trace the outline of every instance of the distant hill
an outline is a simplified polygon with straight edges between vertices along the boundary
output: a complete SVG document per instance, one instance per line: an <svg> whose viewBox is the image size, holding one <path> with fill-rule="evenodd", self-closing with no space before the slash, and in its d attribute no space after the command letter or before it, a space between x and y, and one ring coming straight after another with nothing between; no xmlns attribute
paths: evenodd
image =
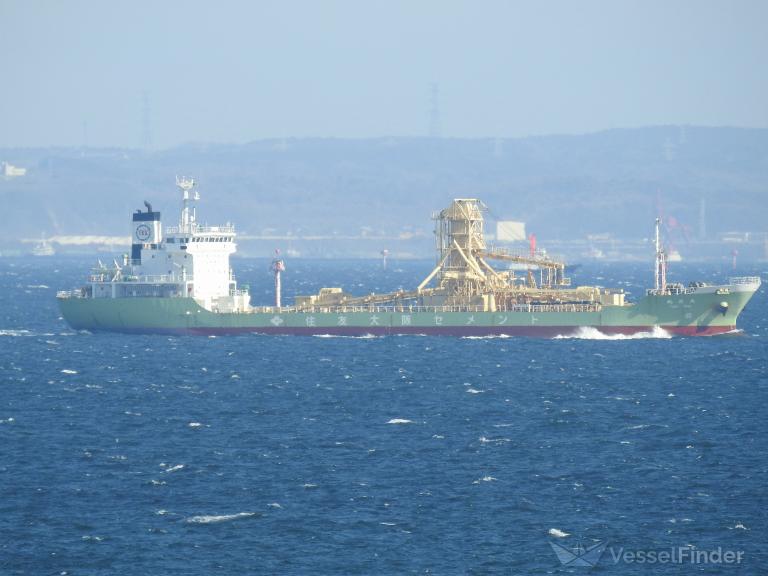
<svg viewBox="0 0 768 576"><path fill-rule="evenodd" d="M149 153L128 149L0 149L0 159L28 169L27 176L0 180L0 203L5 214L0 246L12 245L18 239L60 234L128 235L128 215L146 199L174 219L179 205L173 179L176 174L193 175L199 180L202 218L212 223L234 220L240 231L253 235L422 235L425 245L432 245L430 214L456 197L479 197L485 201L493 218L522 220L541 238L572 239L605 232L619 238L647 237L658 208L692 234L698 234L701 200L705 201L707 236L731 230L768 230L768 130L671 126L615 130L576 136L553 136L512 139L435 139L419 138L263 140L241 145L191 145Z"/></svg>

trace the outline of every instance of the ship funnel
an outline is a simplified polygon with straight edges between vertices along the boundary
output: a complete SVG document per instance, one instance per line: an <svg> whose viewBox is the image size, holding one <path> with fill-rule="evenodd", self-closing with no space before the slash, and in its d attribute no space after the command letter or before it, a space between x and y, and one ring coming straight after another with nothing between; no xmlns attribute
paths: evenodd
<svg viewBox="0 0 768 576"><path fill-rule="evenodd" d="M147 212L151 213L152 212L152 208L151 204L147 201L145 199L144 204L147 209Z"/></svg>

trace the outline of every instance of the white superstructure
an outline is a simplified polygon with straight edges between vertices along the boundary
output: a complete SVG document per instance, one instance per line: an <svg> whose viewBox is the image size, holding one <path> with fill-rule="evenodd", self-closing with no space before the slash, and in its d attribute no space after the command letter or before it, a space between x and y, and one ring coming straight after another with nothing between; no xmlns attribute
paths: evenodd
<svg viewBox="0 0 768 576"><path fill-rule="evenodd" d="M0 165L1 171L3 176L7 179L18 177L25 176L28 169L15 166L7 162L2 162Z"/></svg>
<svg viewBox="0 0 768 576"><path fill-rule="evenodd" d="M56 253L54 249L50 242L46 238L44 233L41 237L40 241L36 244L32 250L32 254L35 256L52 256Z"/></svg>
<svg viewBox="0 0 768 576"><path fill-rule="evenodd" d="M146 211L138 210L132 215L132 253L124 256L122 264L115 261L113 267L105 267L100 261L90 278L89 286L92 298L173 297L191 297L207 310L223 312L244 312L250 308L248 290L239 290L230 266L229 258L236 250L234 225L228 224L221 226L205 226L197 222L195 203L200 198L194 179L177 177L176 184L182 193L182 208L178 224L163 229L160 212L153 211L151 204L145 201Z"/></svg>

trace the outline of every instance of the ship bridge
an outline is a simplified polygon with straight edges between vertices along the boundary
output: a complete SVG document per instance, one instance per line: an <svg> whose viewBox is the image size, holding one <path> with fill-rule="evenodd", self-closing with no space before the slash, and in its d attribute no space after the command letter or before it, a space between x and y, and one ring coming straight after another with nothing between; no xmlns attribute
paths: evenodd
<svg viewBox="0 0 768 576"><path fill-rule="evenodd" d="M163 230L160 212L154 211L150 203L145 202L146 211L138 210L132 215L132 248L130 256L126 255L121 265L116 260L113 267L108 267L99 262L90 277L89 295L94 298L145 297L192 297L204 308L215 311L244 311L250 308L248 290L239 290L230 266L230 255L236 252L235 229L231 223L221 226L202 225L197 222L196 203L200 198L194 179L177 177L176 184L182 194L182 207L178 223Z"/></svg>

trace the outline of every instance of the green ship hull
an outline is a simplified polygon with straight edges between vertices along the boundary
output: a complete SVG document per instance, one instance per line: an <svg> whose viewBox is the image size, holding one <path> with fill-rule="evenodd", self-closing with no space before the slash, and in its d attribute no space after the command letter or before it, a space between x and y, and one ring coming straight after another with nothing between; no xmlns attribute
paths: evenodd
<svg viewBox="0 0 768 576"><path fill-rule="evenodd" d="M64 319L76 330L177 334L223 334L246 333L320 335L367 335L414 334L466 336L519 335L548 337L573 335L586 328L593 328L604 334L635 334L660 328L672 335L714 335L734 331L739 314L752 296L757 287L749 286L699 293L646 295L636 303L618 306L582 305L539 305L521 306L509 311L484 311L456 310L446 307L357 307L317 308L299 311L289 308L255 308L248 312L233 313L213 312L201 307L193 298L83 298L61 295L58 302Z"/></svg>
<svg viewBox="0 0 768 576"><path fill-rule="evenodd" d="M738 315L761 284L758 277L731 278L728 284L716 286L694 281L687 286L667 282L667 258L660 240L661 219L656 219L654 288L634 304L626 303L624 290L590 286L572 286L563 262L531 247L526 255L487 245L484 230L485 205L479 199L459 198L435 215L436 265L415 289L357 296L345 293L340 287L322 287L317 294L295 297L293 306L281 307L281 274L286 268L278 253L271 268L275 275L275 307L251 307L249 290L239 290L228 259L235 250L233 226L214 227L198 225L192 204L198 197L193 179L177 178L177 185L184 193L179 226L168 227L164 238L159 214L149 205L133 214L132 252L110 268L98 262L84 288L57 294L64 319L77 330L177 334L230 334L241 333L360 336L365 335L415 334L465 336L571 336L591 328L605 334L632 334L660 330L672 335L715 335L735 330ZM516 277L514 269L495 269L488 261L498 261L525 267L526 275Z"/></svg>

